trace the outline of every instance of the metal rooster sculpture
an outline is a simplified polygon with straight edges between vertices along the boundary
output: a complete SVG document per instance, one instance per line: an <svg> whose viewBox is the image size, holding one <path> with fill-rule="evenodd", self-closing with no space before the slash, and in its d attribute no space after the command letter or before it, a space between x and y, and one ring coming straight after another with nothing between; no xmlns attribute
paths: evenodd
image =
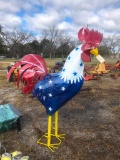
<svg viewBox="0 0 120 160"><path fill-rule="evenodd" d="M91 30L87 28L81 28L79 32L78 31L78 36L79 40L83 43L74 49L68 56L61 72L48 74L47 68L44 59L38 55L34 54L30 54L25 56L18 62L14 64L8 73L7 78L9 81L10 76L14 69L20 66L17 79L19 86L19 81L21 80L24 82L23 93L27 93L32 91L33 89L33 94L44 106L48 115L48 132L43 135L38 141L38 143L47 146L51 151L55 151L53 149L59 147L57 146L61 144L61 138L64 138L64 134L59 134L58 131L58 110L63 106L72 98L79 92L83 84L84 80L83 73L84 75L84 62L90 62L90 54L95 55L98 60L102 63L104 60L99 54L98 56L98 51L97 47L98 47L102 39L103 35L97 31ZM54 133L52 133L52 115L54 115L55 113L55 120ZM57 143L52 144L52 138L55 138L57 141ZM44 137L47 142L43 142ZM29 85L27 84L30 83Z"/></svg>
<svg viewBox="0 0 120 160"><path fill-rule="evenodd" d="M76 47L68 56L61 72L57 73L48 74L40 81L35 85L33 92L34 96L36 96L39 101L45 106L47 114L48 114L48 132L43 135L38 141L38 143L42 144L48 147L53 151L55 151L52 149L57 148L57 147L61 142L61 138L65 137L64 136L63 134L58 134L58 110L63 106L80 91L84 81L83 75L84 69L84 62L90 62L90 55L92 54L96 56L102 63L104 60L99 54L98 56L98 51L97 47L98 47L102 39L103 35L97 31L91 30L87 28L81 28L79 32L78 33L78 37L81 42L84 42L80 46ZM53 135L52 130L52 115L55 114L55 132ZM56 137L59 141L58 143L53 144L51 143L52 137ZM47 143L43 143L42 140L43 137L47 139Z"/></svg>
<svg viewBox="0 0 120 160"><path fill-rule="evenodd" d="M14 64L9 71L7 75L7 80L9 80L11 75L16 68L20 68L18 70L17 81L17 85L19 88L19 83L21 80L23 84L24 82L23 88L22 86L22 91L24 94L31 93L32 93L32 91L34 87L34 86L38 80L42 80L43 77L48 73L45 62L43 58L36 54L29 54L27 55L26 55L19 61Z"/></svg>

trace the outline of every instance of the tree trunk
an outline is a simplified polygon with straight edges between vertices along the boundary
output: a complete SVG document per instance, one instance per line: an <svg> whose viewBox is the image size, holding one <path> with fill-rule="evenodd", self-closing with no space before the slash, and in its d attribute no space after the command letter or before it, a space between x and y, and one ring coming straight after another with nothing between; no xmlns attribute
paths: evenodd
<svg viewBox="0 0 120 160"><path fill-rule="evenodd" d="M50 51L49 58L53 57L52 56L51 52Z"/></svg>
<svg viewBox="0 0 120 160"><path fill-rule="evenodd" d="M19 54L16 54L16 59L19 59Z"/></svg>

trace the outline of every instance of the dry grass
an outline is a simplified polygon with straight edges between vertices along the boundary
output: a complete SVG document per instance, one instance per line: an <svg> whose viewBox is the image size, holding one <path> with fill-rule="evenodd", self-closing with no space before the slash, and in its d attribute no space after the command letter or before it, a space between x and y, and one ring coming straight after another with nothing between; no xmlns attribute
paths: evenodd
<svg viewBox="0 0 120 160"><path fill-rule="evenodd" d="M5 60L1 60L0 63L0 69L6 69L7 67L7 66L11 65L11 62L15 62L15 60L13 59L3 59ZM55 62L59 61L63 61L62 60L61 58L57 58L53 59L45 58L45 60L47 67L51 67L55 65Z"/></svg>
<svg viewBox="0 0 120 160"><path fill-rule="evenodd" d="M6 79L5 73L0 73L0 83L3 83Z"/></svg>
<svg viewBox="0 0 120 160"><path fill-rule="evenodd" d="M55 64L55 62L61 62L62 60L62 58L57 58L53 59L45 58L45 61L48 67L53 67Z"/></svg>
<svg viewBox="0 0 120 160"><path fill-rule="evenodd" d="M112 110L113 112L120 121L120 104L119 106L115 106Z"/></svg>
<svg viewBox="0 0 120 160"><path fill-rule="evenodd" d="M6 69L7 66L12 64L11 63L11 62L15 62L17 60L15 59L9 59L11 58L8 59L0 60L0 69ZM57 62L64 60L61 58L55 58L53 59L45 58L45 60L47 67L51 67L50 68L54 66L56 61ZM91 65L89 66L93 65L94 66L99 63L97 59L95 58L91 58L91 62L87 63L85 64L87 65ZM106 62L111 64L115 64L118 60L117 58L112 59L110 58L105 58Z"/></svg>
<svg viewBox="0 0 120 160"><path fill-rule="evenodd" d="M6 70L7 68L7 67L11 65L11 62L6 62L2 61L1 63L0 61L0 70Z"/></svg>
<svg viewBox="0 0 120 160"><path fill-rule="evenodd" d="M4 63L0 62L0 70L3 69L3 64Z"/></svg>
<svg viewBox="0 0 120 160"><path fill-rule="evenodd" d="M74 160L119 160L120 154L119 132L120 114L120 76L115 80L107 75L102 75L102 83L98 83L97 81L86 81L83 87L83 91L79 92L73 99L59 110L59 132L66 134L65 138L62 142L58 149L53 153L46 147L40 145L35 142L47 131L47 116L44 108L39 101L35 98L31 98L30 95L23 95L19 89L14 86L14 83L10 83L6 81L6 72L0 72L0 104L10 103L16 106L20 111L23 115L21 121L22 129L20 133L14 130L0 134L0 141L6 148L8 153L18 150L22 151L24 155L30 156L30 160L67 160L65 159ZM52 60L46 59L47 64L52 65L57 60ZM96 63L96 61L94 60L91 62ZM89 90L86 89L89 88Z"/></svg>

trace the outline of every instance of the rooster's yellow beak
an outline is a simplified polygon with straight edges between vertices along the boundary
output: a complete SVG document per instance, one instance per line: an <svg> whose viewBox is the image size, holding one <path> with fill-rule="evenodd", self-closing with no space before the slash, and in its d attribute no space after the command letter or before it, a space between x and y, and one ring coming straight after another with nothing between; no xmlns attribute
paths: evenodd
<svg viewBox="0 0 120 160"><path fill-rule="evenodd" d="M98 56L98 48L97 48L90 50L90 53L96 56Z"/></svg>

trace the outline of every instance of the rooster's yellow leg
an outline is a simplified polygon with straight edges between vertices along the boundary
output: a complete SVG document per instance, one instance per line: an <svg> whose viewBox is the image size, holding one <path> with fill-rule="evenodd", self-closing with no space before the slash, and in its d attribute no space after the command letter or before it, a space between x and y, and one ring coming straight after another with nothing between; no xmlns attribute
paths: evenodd
<svg viewBox="0 0 120 160"><path fill-rule="evenodd" d="M47 144L49 147L51 143L51 129L52 121L52 117L50 116L48 116L48 135L47 139L48 137Z"/></svg>
<svg viewBox="0 0 120 160"><path fill-rule="evenodd" d="M38 143L42 145L44 145L48 147L53 153L55 151L53 150L54 148L58 149L58 147L61 143L61 140L59 138L58 132L56 132L56 135L51 133L52 129L52 116L48 116L48 132L43 135L37 142ZM46 141L48 142L43 142L44 139L48 140ZM54 141L54 143L51 142ZM58 127L57 128L58 130Z"/></svg>
<svg viewBox="0 0 120 160"><path fill-rule="evenodd" d="M58 134L58 111L56 111L55 116L55 129L54 127L55 131L55 136L58 138L66 138L64 136L66 135L64 134Z"/></svg>

